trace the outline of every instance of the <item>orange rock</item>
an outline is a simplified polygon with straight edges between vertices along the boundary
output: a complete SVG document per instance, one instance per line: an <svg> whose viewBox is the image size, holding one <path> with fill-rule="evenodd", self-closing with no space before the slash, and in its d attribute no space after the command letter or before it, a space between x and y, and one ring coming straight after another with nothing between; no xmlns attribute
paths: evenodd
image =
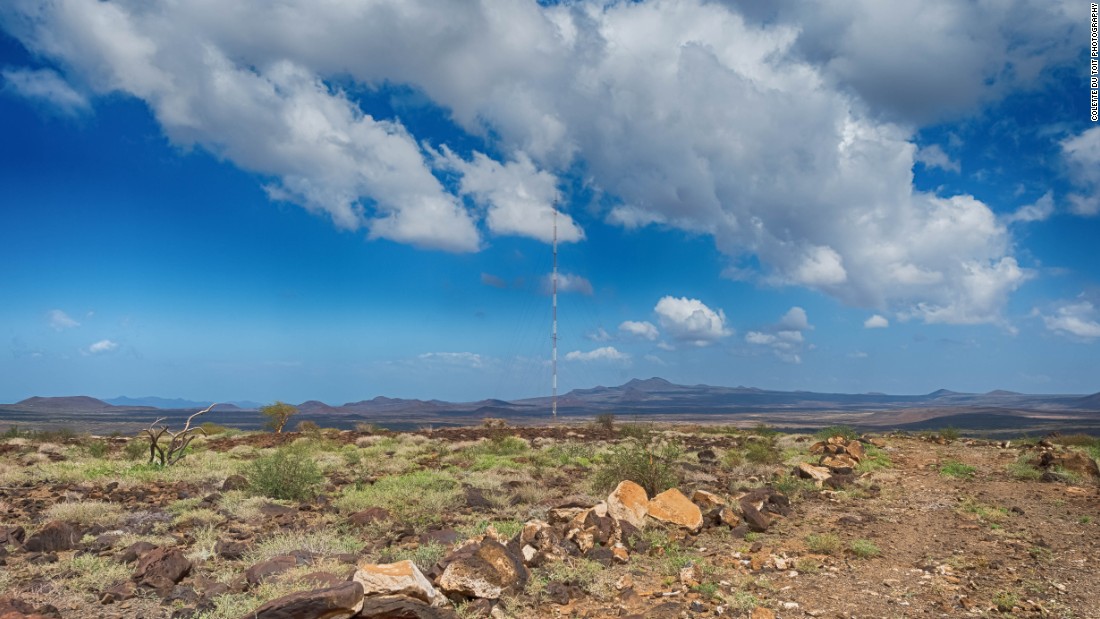
<svg viewBox="0 0 1100 619"><path fill-rule="evenodd" d="M709 510L715 508L723 507L725 505L725 501L719 496L713 493L703 490L696 490L692 496L692 501L701 507L701 509Z"/></svg>
<svg viewBox="0 0 1100 619"><path fill-rule="evenodd" d="M752 611L750 615L750 619L776 619L775 613L771 610L764 607L755 607Z"/></svg>
<svg viewBox="0 0 1100 619"><path fill-rule="evenodd" d="M649 502L647 494L644 488L634 482L628 480L620 482L607 498L607 512L611 517L628 522L638 528L644 528Z"/></svg>
<svg viewBox="0 0 1100 619"><path fill-rule="evenodd" d="M657 520L679 526L694 531L701 529L703 522L702 512L699 507L692 502L676 488L672 488L653 497L648 504L648 515Z"/></svg>
<svg viewBox="0 0 1100 619"><path fill-rule="evenodd" d="M353 576L352 580L361 584L365 595L402 595L418 599L434 606L443 606L448 605L446 598L437 590L411 560L405 560L396 563L382 564L361 563Z"/></svg>

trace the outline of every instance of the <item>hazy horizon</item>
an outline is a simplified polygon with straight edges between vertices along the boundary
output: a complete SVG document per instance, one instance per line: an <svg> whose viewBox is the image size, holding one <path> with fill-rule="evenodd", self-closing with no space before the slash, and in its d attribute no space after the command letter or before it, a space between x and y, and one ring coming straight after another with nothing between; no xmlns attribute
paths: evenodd
<svg viewBox="0 0 1100 619"><path fill-rule="evenodd" d="M550 395L551 243L555 211L559 242L559 392L657 375L677 383L845 393L925 394L944 387L959 392L1096 393L1100 335L1100 126L1089 120L1088 3L879 3L817 4L725 2L542 3L514 0L469 3L327 4L288 0L275 12L262 2L153 4L84 0L47 4L18 0L0 8L0 221L6 256L0 263L1 402L45 394L344 402L379 396L457 401Z"/></svg>

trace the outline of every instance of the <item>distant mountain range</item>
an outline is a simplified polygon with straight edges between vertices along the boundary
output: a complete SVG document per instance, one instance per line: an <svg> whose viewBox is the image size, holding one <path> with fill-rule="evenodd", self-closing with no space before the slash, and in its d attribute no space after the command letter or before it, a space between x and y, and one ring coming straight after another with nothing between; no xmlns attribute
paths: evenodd
<svg viewBox="0 0 1100 619"><path fill-rule="evenodd" d="M1100 393L1059 395L1026 394L1001 390L978 394L957 392L943 389L922 395L855 394L768 390L740 386L680 385L656 377L647 379L635 379L618 386L575 389L558 397L558 414L563 417L586 417L608 412L624 417L632 416L670 419L701 420L718 416L742 416L750 418L817 420L831 415L865 424L887 423L922 423L932 418L954 415L965 420L1002 418L1007 425L1012 419L1083 420L1100 423ZM489 399L467 402L380 397L335 405L311 399L298 405L301 418L346 427L360 420L392 425L419 423L466 423L486 417L504 417L518 422L544 420L550 413L551 397L510 400ZM153 397L132 398L120 397L105 401L85 396L31 398L12 404L0 405L0 419L31 420L57 415L63 418L82 418L139 420L167 416L172 420L208 406L209 402ZM255 402L239 401L219 404L207 419L221 423L257 424L262 419L255 412L261 405Z"/></svg>

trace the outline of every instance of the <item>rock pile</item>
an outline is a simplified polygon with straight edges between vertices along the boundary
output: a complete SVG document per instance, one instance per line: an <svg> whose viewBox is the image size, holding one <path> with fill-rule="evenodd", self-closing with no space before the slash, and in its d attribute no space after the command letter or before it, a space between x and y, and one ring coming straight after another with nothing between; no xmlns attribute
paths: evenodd
<svg viewBox="0 0 1100 619"><path fill-rule="evenodd" d="M503 595L521 592L529 579L529 569L551 562L579 556L608 565L630 562L632 553L645 550L640 531L656 522L683 530L687 534L695 534L707 527L727 527L735 534L767 530L775 520L790 514L790 503L782 493L770 488L757 488L736 496L723 496L698 489L690 498L675 487L650 498L642 487L631 481L622 481L605 500L590 506L581 501L570 501L548 510L547 520L529 520L514 537L506 539L490 527L485 534L461 543L425 573L409 560L390 564L359 563L349 582L291 594L271 601L247 616L256 619L284 619L292 617L309 617L377 619L395 617L418 619L445 619L457 617L452 605L460 603L480 614L489 614ZM555 601L568 603L570 592L564 589L553 594ZM691 580L693 574L685 572L683 578Z"/></svg>

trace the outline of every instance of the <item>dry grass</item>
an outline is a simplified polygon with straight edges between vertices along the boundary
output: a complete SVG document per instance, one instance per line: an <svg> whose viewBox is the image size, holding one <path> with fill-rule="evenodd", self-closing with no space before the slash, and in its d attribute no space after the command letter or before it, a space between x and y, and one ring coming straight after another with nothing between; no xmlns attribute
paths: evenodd
<svg viewBox="0 0 1100 619"><path fill-rule="evenodd" d="M123 518L124 512L121 506L101 501L90 500L86 501L61 503L50 506L45 513L47 520L58 520L85 526L95 526L112 527L118 524Z"/></svg>

